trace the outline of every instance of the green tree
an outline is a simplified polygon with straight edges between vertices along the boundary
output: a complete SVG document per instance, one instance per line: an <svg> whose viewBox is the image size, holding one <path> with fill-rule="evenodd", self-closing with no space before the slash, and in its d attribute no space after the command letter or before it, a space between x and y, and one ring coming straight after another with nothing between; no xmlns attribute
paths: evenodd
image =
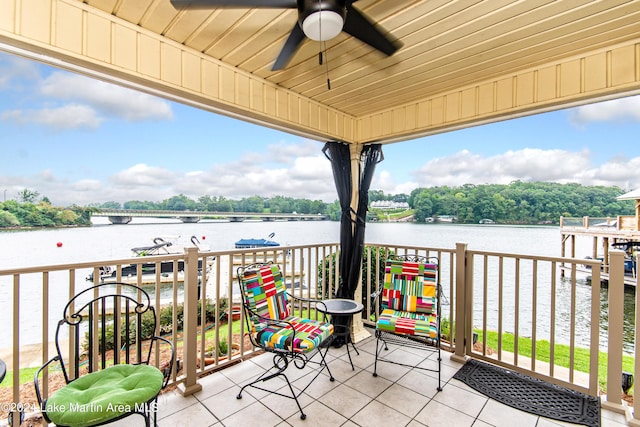
<svg viewBox="0 0 640 427"><path fill-rule="evenodd" d="M110 201L103 203L98 207L105 209L122 209L122 207L121 203L114 201Z"/></svg>
<svg viewBox="0 0 640 427"><path fill-rule="evenodd" d="M17 217L12 213L4 210L0 210L0 227L14 227L20 225L20 223Z"/></svg>
<svg viewBox="0 0 640 427"><path fill-rule="evenodd" d="M33 191L25 188L17 194L20 201L24 203L35 203L39 195L38 191Z"/></svg>

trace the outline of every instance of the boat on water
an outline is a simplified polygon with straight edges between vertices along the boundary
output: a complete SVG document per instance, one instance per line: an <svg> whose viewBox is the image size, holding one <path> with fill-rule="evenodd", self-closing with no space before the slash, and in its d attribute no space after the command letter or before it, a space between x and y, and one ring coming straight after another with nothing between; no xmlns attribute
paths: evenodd
<svg viewBox="0 0 640 427"><path fill-rule="evenodd" d="M640 241L628 240L629 241L616 242L611 244L611 249L620 249L625 252L624 263L624 275L635 279L637 270L636 259L636 255L640 247ZM602 261L604 260L604 257L598 257L595 259ZM588 270L592 267L588 265L584 265ZM588 256L586 259L594 259Z"/></svg>
<svg viewBox="0 0 640 427"><path fill-rule="evenodd" d="M185 267L185 263L182 259L176 262L172 261L150 262L134 263L122 265L120 269L122 278L128 278L137 277L139 267L143 276L143 283L154 282L158 265L159 265L161 278L171 279L176 267L179 274L183 274ZM157 237L153 239L153 245L130 248L135 257L143 257L183 253L178 249L173 249L174 243L162 237ZM99 282L104 283L115 282L117 277L118 269L113 266L108 265L99 267ZM201 244L196 236L191 236L191 243L202 250L207 250ZM198 266L200 275L202 271L202 260L198 260ZM85 280L93 281L95 276L91 273Z"/></svg>
<svg viewBox="0 0 640 427"><path fill-rule="evenodd" d="M640 247L640 241L623 241L619 242L614 242L611 246L616 249L620 249L625 251L625 256L624 265L625 275L629 275L635 277L637 268L636 263L636 254Z"/></svg>
<svg viewBox="0 0 640 427"><path fill-rule="evenodd" d="M249 239L241 239L235 242L235 248L238 249L261 248L270 247L275 247L280 246L280 243L272 240L276 233L272 233L266 238L257 239L253 238Z"/></svg>

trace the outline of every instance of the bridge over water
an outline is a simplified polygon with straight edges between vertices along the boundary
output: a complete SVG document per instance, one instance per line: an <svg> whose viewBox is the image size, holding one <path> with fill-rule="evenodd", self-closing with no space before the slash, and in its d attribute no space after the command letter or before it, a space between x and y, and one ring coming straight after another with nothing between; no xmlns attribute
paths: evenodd
<svg viewBox="0 0 640 427"><path fill-rule="evenodd" d="M275 213L233 212L210 212L188 211L156 210L130 210L108 209L102 209L91 214L92 216L99 217L107 217L112 224L127 224L135 217L160 218L176 218L186 223L194 223L199 222L202 218L213 219L225 219L231 222L242 222L246 220L279 221L314 221L329 220L328 216L320 214Z"/></svg>

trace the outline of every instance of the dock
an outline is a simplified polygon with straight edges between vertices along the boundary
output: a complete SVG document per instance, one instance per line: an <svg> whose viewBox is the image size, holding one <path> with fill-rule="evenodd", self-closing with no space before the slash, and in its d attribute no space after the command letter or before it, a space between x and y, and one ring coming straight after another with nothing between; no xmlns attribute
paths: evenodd
<svg viewBox="0 0 640 427"><path fill-rule="evenodd" d="M603 282L608 282L609 273L609 267L607 263L610 249L617 249L624 250L626 254L625 265L625 286L636 287L637 281L636 253L640 251L640 189L618 196L617 200L635 200L635 215L619 216L602 218L594 217L570 218L560 217L561 251L561 257L576 257L576 241L579 236L592 239L590 258L604 260L601 276ZM585 268L583 272L589 273L591 271ZM562 269L563 277L566 269Z"/></svg>

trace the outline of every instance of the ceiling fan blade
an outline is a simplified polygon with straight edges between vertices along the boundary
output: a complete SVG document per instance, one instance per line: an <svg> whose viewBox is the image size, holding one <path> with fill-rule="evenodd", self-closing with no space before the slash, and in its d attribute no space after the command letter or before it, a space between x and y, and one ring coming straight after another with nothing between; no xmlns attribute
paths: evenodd
<svg viewBox="0 0 640 427"><path fill-rule="evenodd" d="M297 50L299 46L306 36L300 27L297 22L292 29L289 36L286 41L275 62L272 68L272 71L280 70L286 67L286 66Z"/></svg>
<svg viewBox="0 0 640 427"><path fill-rule="evenodd" d="M375 23L356 9L350 3L345 6L347 7L346 20L342 30L355 37L387 55L393 55L402 45L402 43L383 30Z"/></svg>
<svg viewBox="0 0 640 427"><path fill-rule="evenodd" d="M208 9L217 7L218 8L297 8L297 0L171 0L171 4L177 9Z"/></svg>

